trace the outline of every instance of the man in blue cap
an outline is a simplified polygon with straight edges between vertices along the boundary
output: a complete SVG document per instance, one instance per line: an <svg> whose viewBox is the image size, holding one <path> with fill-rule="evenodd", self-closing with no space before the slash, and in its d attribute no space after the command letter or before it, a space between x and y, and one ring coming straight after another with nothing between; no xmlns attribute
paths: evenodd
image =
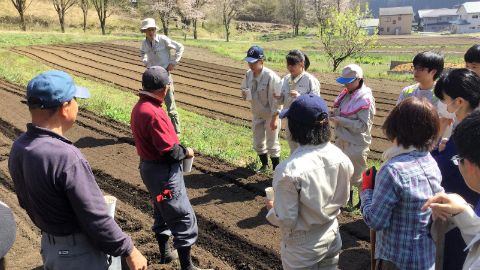
<svg viewBox="0 0 480 270"><path fill-rule="evenodd" d="M305 94L300 96L291 104L290 108L281 112L280 118L287 117L292 140L300 145L291 154L287 160L281 162L276 168L273 179L274 200L267 200L266 205L269 210L267 220L272 224L280 227L282 233L281 254L283 269L336 269L342 244L339 231L337 216L340 212L340 207L348 203L350 180L353 173L353 165L347 156L337 147L329 142L331 134L328 115L328 107L322 98L314 94Z"/></svg>
<svg viewBox="0 0 480 270"><path fill-rule="evenodd" d="M264 52L262 48L258 46L253 46L247 51L247 55L244 59L248 64L249 68L241 84L242 94L244 98L250 100L252 115L253 147L259 156L262 165L259 171L265 171L268 167L268 155L270 155L273 170L279 164L280 156L280 145L278 135L280 127L280 122L278 117L281 107L274 97L274 92L278 97L281 87L281 78L273 71L264 66Z"/></svg>
<svg viewBox="0 0 480 270"><path fill-rule="evenodd" d="M33 223L42 231L41 254L45 269L94 269L103 270L108 268L110 259L108 255L124 257L130 269L147 269L147 260L135 247L130 237L124 233L109 214L103 195L97 184L88 162L79 150L64 135L73 125L77 117L78 109L76 98L88 98L90 95L87 89L75 85L73 80L66 72L51 70L43 73L33 78L27 85L27 103L33 121L27 125L27 131L15 141L10 152L8 165L20 206L26 210Z"/></svg>

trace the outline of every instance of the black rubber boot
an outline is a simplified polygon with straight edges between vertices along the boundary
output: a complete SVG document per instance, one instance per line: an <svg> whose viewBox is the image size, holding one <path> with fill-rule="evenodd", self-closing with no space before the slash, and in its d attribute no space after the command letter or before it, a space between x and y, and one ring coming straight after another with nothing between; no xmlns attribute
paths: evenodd
<svg viewBox="0 0 480 270"><path fill-rule="evenodd" d="M168 243L169 237L168 235L158 234L156 234L156 238L159 246L160 256L160 264L167 264L174 260L178 258L178 253L174 250L173 252L170 248Z"/></svg>
<svg viewBox="0 0 480 270"><path fill-rule="evenodd" d="M280 160L280 158L278 157L271 157L272 167L273 170L275 170L276 166L279 164Z"/></svg>
<svg viewBox="0 0 480 270"><path fill-rule="evenodd" d="M191 248L190 246L188 247L184 247L178 248L179 259L180 261L181 270L214 270L212 269L203 269L195 266L192 261L191 258Z"/></svg>
<svg viewBox="0 0 480 270"><path fill-rule="evenodd" d="M259 157L262 165L260 169L256 172L263 172L267 170L268 168L268 155L266 154L260 154Z"/></svg>

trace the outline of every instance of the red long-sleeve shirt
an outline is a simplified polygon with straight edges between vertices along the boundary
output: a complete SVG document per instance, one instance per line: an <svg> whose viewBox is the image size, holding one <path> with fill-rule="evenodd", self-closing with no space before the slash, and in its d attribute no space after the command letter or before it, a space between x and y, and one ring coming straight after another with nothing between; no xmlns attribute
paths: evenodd
<svg viewBox="0 0 480 270"><path fill-rule="evenodd" d="M139 155L142 160L162 160L166 159L166 156L175 145L180 145L179 140L170 119L162 107L162 103L158 100L149 96L140 94L140 99L134 107L131 114L131 127L138 155Z"/></svg>

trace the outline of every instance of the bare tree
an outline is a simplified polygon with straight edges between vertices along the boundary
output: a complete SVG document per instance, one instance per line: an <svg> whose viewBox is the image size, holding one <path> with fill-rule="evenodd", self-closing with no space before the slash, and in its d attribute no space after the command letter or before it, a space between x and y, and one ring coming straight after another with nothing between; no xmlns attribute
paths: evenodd
<svg viewBox="0 0 480 270"><path fill-rule="evenodd" d="M88 0L79 0L79 5L82 10L83 16L83 31L86 32L87 22L88 8L89 10L90 5L90 1Z"/></svg>
<svg viewBox="0 0 480 270"><path fill-rule="evenodd" d="M99 20L102 33L104 36L106 33L106 22L107 18L121 9L125 9L125 6L130 2L127 0L90 0L96 11Z"/></svg>
<svg viewBox="0 0 480 270"><path fill-rule="evenodd" d="M65 15L68 10L69 9L74 5L76 4L76 0L52 0L52 2L56 11L58 16L61 29L61 32L64 33L65 31Z"/></svg>
<svg viewBox="0 0 480 270"><path fill-rule="evenodd" d="M198 39L197 31L197 27L199 20L202 20L205 16L204 7L212 1L210 0L183 0L179 2L178 13L182 19L183 24L189 28L191 23L193 30L193 35L194 39Z"/></svg>
<svg viewBox="0 0 480 270"><path fill-rule="evenodd" d="M329 17L323 20L320 26L320 38L327 55L332 62L332 71L336 71L338 67L343 61L349 57L352 57L363 52L375 44L377 36L375 35L369 36L366 30L361 27L359 21L363 19L368 18L370 14L367 6L365 11L361 11L359 4L354 7L343 11L338 11L337 7L329 9Z"/></svg>
<svg viewBox="0 0 480 270"><path fill-rule="evenodd" d="M27 1L29 0L11 0L11 1L15 8L18 12L20 17L20 26L23 31L26 31L25 14L26 11L32 2L34 0L30 0L30 2Z"/></svg>
<svg viewBox="0 0 480 270"><path fill-rule="evenodd" d="M295 36L299 34L299 28L301 21L305 18L306 14L305 10L306 0L284 0L279 3L281 3L280 7L278 11L278 16L284 17L288 19L288 21L292 27L292 31Z"/></svg>
<svg viewBox="0 0 480 270"><path fill-rule="evenodd" d="M226 41L229 42L229 38L231 33L230 30L230 26L231 20L235 18L242 5L242 1L240 0L221 0L219 4L220 4L220 8L222 15L222 21L225 31L226 37Z"/></svg>
<svg viewBox="0 0 480 270"><path fill-rule="evenodd" d="M148 4L151 6L151 9L159 14L160 20L162 24L163 32L166 35L170 34L169 33L169 24L171 20L177 16L177 11L176 13L177 5L177 0L154 0Z"/></svg>

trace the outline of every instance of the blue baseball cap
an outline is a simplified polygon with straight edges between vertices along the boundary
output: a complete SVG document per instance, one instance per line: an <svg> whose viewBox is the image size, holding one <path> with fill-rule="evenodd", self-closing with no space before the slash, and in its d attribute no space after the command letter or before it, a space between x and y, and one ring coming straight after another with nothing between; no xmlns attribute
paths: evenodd
<svg viewBox="0 0 480 270"><path fill-rule="evenodd" d="M258 61L259 60L263 60L264 58L264 52L262 48L258 46L252 46L247 52L247 56L243 59L247 62L250 63L254 63Z"/></svg>
<svg viewBox="0 0 480 270"><path fill-rule="evenodd" d="M64 103L73 99L74 97L79 98L89 98L90 96L88 89L81 87L75 85L72 77L63 71L55 70L51 70L40 74L33 78L27 85L27 103L30 107L45 108L52 108L57 107Z"/></svg>
<svg viewBox="0 0 480 270"><path fill-rule="evenodd" d="M316 95L312 94L305 94L299 96L291 105L288 109L284 109L279 116L281 118L285 118L309 125L310 125L319 120L319 118L323 113L327 119L328 115L328 107L325 101L320 97Z"/></svg>

